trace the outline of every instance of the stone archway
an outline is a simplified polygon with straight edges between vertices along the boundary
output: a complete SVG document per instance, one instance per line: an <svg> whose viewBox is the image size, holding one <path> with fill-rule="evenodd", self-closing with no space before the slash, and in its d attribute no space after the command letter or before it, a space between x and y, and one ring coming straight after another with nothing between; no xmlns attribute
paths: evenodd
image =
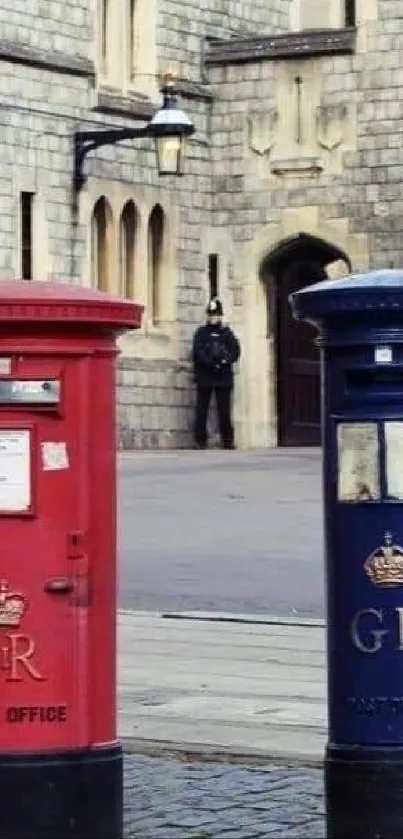
<svg viewBox="0 0 403 839"><path fill-rule="evenodd" d="M285 207L276 222L271 221L260 227L251 241L232 244L231 259L235 267L234 278L241 286L242 301L237 313L236 327L241 340L243 350L235 394L234 412L237 444L243 448L260 448L278 446L277 369L276 338L273 328L273 318L270 295L267 291L270 284L270 278L267 271L264 283L261 269L264 264L269 268L269 256L279 252L279 248L299 239L301 232L312 241L328 244L343 255L343 261L331 262L325 269L332 278L345 273L345 256L350 258L352 271L361 271L369 268L369 243L367 234L350 233L350 222L348 218L326 219L323 207L308 205L303 207Z"/></svg>
<svg viewBox="0 0 403 839"><path fill-rule="evenodd" d="M280 242L263 260L260 267L260 277L266 288L269 332L274 336L274 357L275 395L277 406L277 445L282 446L319 446L321 441L320 426L320 375L319 354L314 340L316 331L308 324L294 321L288 301L290 294L305 286L327 278L329 265L345 266L343 273L349 273L352 269L350 258L338 247L310 234L301 233Z"/></svg>

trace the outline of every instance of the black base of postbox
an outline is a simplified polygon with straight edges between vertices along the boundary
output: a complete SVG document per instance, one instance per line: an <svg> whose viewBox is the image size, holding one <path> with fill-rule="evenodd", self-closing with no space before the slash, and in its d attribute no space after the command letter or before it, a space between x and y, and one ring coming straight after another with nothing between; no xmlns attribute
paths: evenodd
<svg viewBox="0 0 403 839"><path fill-rule="evenodd" d="M123 832L123 762L121 745L63 752L0 755L0 839L121 839Z"/></svg>
<svg viewBox="0 0 403 839"><path fill-rule="evenodd" d="M397 839L403 836L403 748L394 748L365 749L358 747L343 749L328 747L325 765L326 804L327 820L327 839Z"/></svg>

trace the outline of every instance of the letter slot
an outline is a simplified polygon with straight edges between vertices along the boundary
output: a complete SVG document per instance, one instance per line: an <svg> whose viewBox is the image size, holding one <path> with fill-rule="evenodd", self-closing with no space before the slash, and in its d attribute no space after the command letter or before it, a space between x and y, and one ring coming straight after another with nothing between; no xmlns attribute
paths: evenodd
<svg viewBox="0 0 403 839"><path fill-rule="evenodd" d="M403 366L366 367L347 370L345 374L345 383L346 395L355 397L360 400L369 396L377 398L380 396L387 398L401 398L403 387Z"/></svg>

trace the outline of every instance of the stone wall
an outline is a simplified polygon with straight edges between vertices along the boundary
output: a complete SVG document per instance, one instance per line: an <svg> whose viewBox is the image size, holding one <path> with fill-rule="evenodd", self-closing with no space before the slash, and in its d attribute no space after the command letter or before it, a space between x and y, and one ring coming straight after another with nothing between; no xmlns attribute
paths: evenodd
<svg viewBox="0 0 403 839"><path fill-rule="evenodd" d="M191 372L188 365L161 360L157 362L138 359L123 359L119 365L118 376L118 447L124 449L183 448L189 445L189 427L193 410L193 393Z"/></svg>
<svg viewBox="0 0 403 839"><path fill-rule="evenodd" d="M118 390L119 445L124 448L182 448L193 444L194 388L190 359L192 338L195 328L204 318L204 309L208 294L207 254L216 250L211 213L212 190L211 121L214 104L209 101L187 99L184 104L197 120L198 131L179 197L175 195L180 207L176 306L176 358L145 358L136 353L132 358L121 357L119 364L119 380L123 385ZM210 83L202 64L207 39L249 34L258 28L268 32L285 30L288 24L288 1L244 3L210 0L206 7L192 0L181 4L163 3L160 9L158 36L160 67L173 69L183 79L198 85ZM214 445L217 441L216 421L213 412L210 419L210 439ZM129 398L134 386L133 402Z"/></svg>
<svg viewBox="0 0 403 839"><path fill-rule="evenodd" d="M20 276L19 195L22 191L35 193L33 276L38 279L90 283L88 260L90 203L93 196L105 194L119 206L128 195L137 201L138 192L161 193L161 202L179 215L175 244L174 277L175 310L166 355L156 346L160 338L143 331L140 342L133 341L130 357L121 357L118 389L119 441L123 447L187 445L191 439L193 389L189 367L189 352L193 331L203 314L206 297L206 252L202 232L211 229L211 157L208 136L211 105L208 91L204 92L203 45L206 36L222 37L253 31L255 26L278 29L285 25L284 4L278 0L267 3L210 3L207 10L195 1L184 5L165 1L158 5L157 35L159 68L178 70L183 82L193 82L184 105L196 123L197 133L190 151L187 176L180 182L170 178L162 186L156 173L154 151L149 141L102 148L86 160L88 183L81 196L78 219L74 217L72 205L73 137L75 130L128 126L149 112L151 105L140 97L136 104L124 98L121 91L103 90L97 78L95 5L92 0L46 1L0 0L0 105L3 115L0 131L0 277Z"/></svg>
<svg viewBox="0 0 403 839"><path fill-rule="evenodd" d="M347 225L349 233L368 237L370 267L382 267L393 262L397 266L403 263L403 242L400 233L403 222L403 152L401 140L403 125L402 90L403 86L399 42L403 29L403 13L399 5L391 0L379 0L377 7L378 19L374 19L374 3L368 3L369 19L365 19L365 0L362 0L362 13L356 47L353 54L270 60L209 67L209 77L216 96L211 129L213 148L213 223L228 230L230 242L251 241L264 226L280 224L284 210L319 206L323 222L336 220ZM302 140L296 140L296 77L303 86L301 117Z"/></svg>
<svg viewBox="0 0 403 839"><path fill-rule="evenodd" d="M181 77L198 82L203 81L203 55L205 38L227 38L243 35L254 35L256 31L270 33L287 30L289 22L289 0L247 0L243 2L236 0L208 0L202 4L193 0L186 0L182 3L167 0L161 3L158 32L159 58L162 63L174 67Z"/></svg>
<svg viewBox="0 0 403 839"><path fill-rule="evenodd" d="M288 31L290 3L286 0L210 1L206 4L165 0L158 4L157 40L159 69L177 70L183 81L184 103L198 130L190 147L186 178L159 181L150 141L102 148L87 159L88 183L81 196L78 222L75 228L72 213L73 134L76 129L134 125L151 110L151 103L140 97L136 100L101 89L96 76L94 6L91 0L42 2L38 0L0 0L0 105L3 115L0 128L0 277L19 276L18 199L20 191L35 192L35 277L89 283L89 221L95 197L105 194L117 211L130 196L142 210L158 198L172 219L173 256L167 274L174 300L166 335L145 328L121 347L118 387L119 444L124 448L189 446L193 419L193 384L189 364L192 333L203 317L207 293L207 255L217 251L222 271L220 292L230 319L243 342L244 356L237 381L236 426L240 445L265 445L275 409L267 396L271 380L267 340L266 297L259 278L260 261L283 239L305 231L335 244L349 256L355 268L402 264L403 187L401 38L403 19L399 0L357 0L358 35L355 49L288 59L268 57L257 41L265 35ZM209 61L209 48L215 39L237 39L250 37L251 59L238 63Z"/></svg>
<svg viewBox="0 0 403 839"><path fill-rule="evenodd" d="M213 164L213 217L229 256L232 297L242 299L239 327L245 349L242 376L242 396L237 406L238 426L245 445L276 443L276 414L272 336L266 291L259 274L262 261L282 242L305 232L335 246L350 259L354 270L402 265L403 260L401 231L403 224L403 151L401 141L403 125L402 85L399 44L403 29L401 8L387 0L357 2L358 31L354 48L346 37L345 46L328 55L316 47L309 56L309 38L301 49L302 40L295 40L295 53L284 58L275 57L273 47L262 39L250 43L250 60L209 62L209 76L216 97L212 120Z"/></svg>
<svg viewBox="0 0 403 839"><path fill-rule="evenodd" d="M31 0L27 2L20 0L3 0L0 4L0 23L1 39L12 44L19 44L45 50L49 53L58 52L72 57L83 56L89 57L93 51L92 44L92 4L86 0ZM40 99L49 106L51 100Z"/></svg>

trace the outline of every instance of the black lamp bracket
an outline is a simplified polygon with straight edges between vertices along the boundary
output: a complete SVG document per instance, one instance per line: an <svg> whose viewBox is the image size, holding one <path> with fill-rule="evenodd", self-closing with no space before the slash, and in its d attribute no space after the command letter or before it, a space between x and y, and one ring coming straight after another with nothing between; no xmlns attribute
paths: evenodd
<svg viewBox="0 0 403 839"><path fill-rule="evenodd" d="M80 131L75 133L74 140L74 183L75 191L77 194L85 183L86 177L83 173L83 167L84 161L88 153L93 150L105 145L113 145L121 141L134 139L149 136L149 126L147 125L141 128L133 129L114 129L98 131Z"/></svg>

